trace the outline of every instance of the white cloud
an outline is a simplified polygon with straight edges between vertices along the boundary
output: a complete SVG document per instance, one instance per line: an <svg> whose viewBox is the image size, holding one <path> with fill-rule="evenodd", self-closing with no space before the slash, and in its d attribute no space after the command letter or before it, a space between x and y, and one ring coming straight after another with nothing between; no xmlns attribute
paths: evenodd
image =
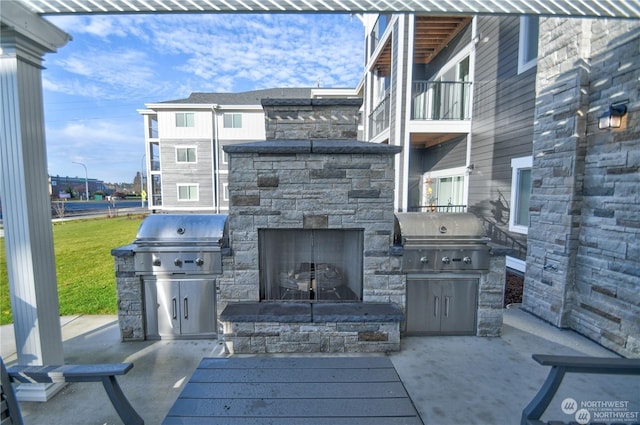
<svg viewBox="0 0 640 425"><path fill-rule="evenodd" d="M71 123L59 128L47 126L48 166L50 173L54 174L74 176L83 174L83 170L72 163L80 162L85 164L90 178L95 178L110 182L129 182L133 180L136 171L140 168L143 152L142 136L138 126L132 126L130 122L120 123L115 121L97 120L88 120L84 122Z"/></svg>
<svg viewBox="0 0 640 425"><path fill-rule="evenodd" d="M346 15L259 14L247 15L196 14L172 15L132 15L56 16L48 19L73 36L73 40L55 54L47 55L43 79L50 171L56 173L67 171L72 157L82 158L87 164L92 178L101 178L107 181L132 179L138 169L143 149L142 118L134 111L148 103L187 97L192 92L227 92L279 87L315 87L319 80L322 87L355 87L361 77L363 62L363 28L358 21L352 23Z"/></svg>

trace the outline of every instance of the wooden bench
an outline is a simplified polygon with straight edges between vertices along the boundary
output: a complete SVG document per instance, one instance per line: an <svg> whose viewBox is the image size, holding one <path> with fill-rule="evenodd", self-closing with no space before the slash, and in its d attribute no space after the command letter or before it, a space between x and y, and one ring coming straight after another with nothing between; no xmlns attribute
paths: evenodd
<svg viewBox="0 0 640 425"><path fill-rule="evenodd" d="M133 363L100 364L37 366L14 366L7 369L2 361L2 391L7 400L7 407L10 417L14 424L22 424L20 411L11 382L30 383L61 383L84 382L102 382L106 392L113 406L125 425L143 425L144 421L131 405L118 384L116 376L127 374L133 367Z"/></svg>
<svg viewBox="0 0 640 425"><path fill-rule="evenodd" d="M540 419L555 395L566 373L610 374L615 375L640 375L640 359L568 356L533 354L532 358L541 365L552 366L549 375L536 395L523 411L520 425L546 425Z"/></svg>

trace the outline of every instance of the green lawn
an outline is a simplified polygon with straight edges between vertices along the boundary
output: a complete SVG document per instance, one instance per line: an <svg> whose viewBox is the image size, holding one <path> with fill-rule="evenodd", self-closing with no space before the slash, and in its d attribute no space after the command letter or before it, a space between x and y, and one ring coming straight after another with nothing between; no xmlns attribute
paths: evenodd
<svg viewBox="0 0 640 425"><path fill-rule="evenodd" d="M59 301L61 315L88 314L115 314L117 310L114 260L110 253L112 249L133 242L143 216L137 215L124 217L67 221L53 224L53 231ZM10 303L4 239L0 239L0 324L7 324L13 321Z"/></svg>

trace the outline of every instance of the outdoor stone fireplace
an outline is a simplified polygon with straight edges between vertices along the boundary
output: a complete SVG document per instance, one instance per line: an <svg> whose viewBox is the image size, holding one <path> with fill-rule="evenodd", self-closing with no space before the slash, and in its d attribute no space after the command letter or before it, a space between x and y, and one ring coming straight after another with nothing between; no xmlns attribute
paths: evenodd
<svg viewBox="0 0 640 425"><path fill-rule="evenodd" d="M181 291L185 278L191 290L195 280L215 289L215 320L204 320L207 325L206 337L218 336L231 353L319 352L379 352L400 350L400 333L422 331L421 315L430 304L424 296L425 284L445 290L445 280L471 290L462 309L465 318L474 323L476 335L491 336L499 335L502 322L502 294L505 264L505 251L491 247L488 269L483 266L469 274L469 262L457 250L449 251L452 265L465 263L463 273L438 273L415 275L411 270L425 254L407 252L395 233L396 217L394 210L394 160L401 147L361 142L352 139L357 132L359 99L279 99L263 101L267 125L267 141L224 146L229 156L229 182L230 206L220 248L221 266L203 276L196 259L185 258L193 268L190 275L183 274L182 261L145 262L153 243L145 249L139 242L114 249L120 330L124 342L151 338L148 307L156 302L147 291L158 278L172 278ZM179 274L155 274L161 263L179 268ZM136 269L136 263L152 265L152 269ZM460 224L453 216L454 228ZM167 217L169 223L178 217Z"/></svg>
<svg viewBox="0 0 640 425"><path fill-rule="evenodd" d="M405 297L404 277L400 270L400 258L390 255L394 225L394 156L400 151L400 147L345 140L270 140L224 147L229 159L229 182L230 208L228 221L232 255L223 259L223 275L218 281L218 307L223 337L231 353L389 351L398 350Z"/></svg>

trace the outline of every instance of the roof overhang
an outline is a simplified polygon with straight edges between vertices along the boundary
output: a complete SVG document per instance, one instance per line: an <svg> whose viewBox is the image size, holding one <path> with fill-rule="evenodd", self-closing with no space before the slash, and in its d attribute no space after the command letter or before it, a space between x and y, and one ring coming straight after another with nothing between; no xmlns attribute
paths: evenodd
<svg viewBox="0 0 640 425"><path fill-rule="evenodd" d="M395 0L9 0L22 2L36 14L95 14L120 13L234 13L279 12L346 13L375 13L400 12L451 15L511 14L524 15L528 14L556 16L627 18L640 18L640 0L490 0L423 0L419 1Z"/></svg>

